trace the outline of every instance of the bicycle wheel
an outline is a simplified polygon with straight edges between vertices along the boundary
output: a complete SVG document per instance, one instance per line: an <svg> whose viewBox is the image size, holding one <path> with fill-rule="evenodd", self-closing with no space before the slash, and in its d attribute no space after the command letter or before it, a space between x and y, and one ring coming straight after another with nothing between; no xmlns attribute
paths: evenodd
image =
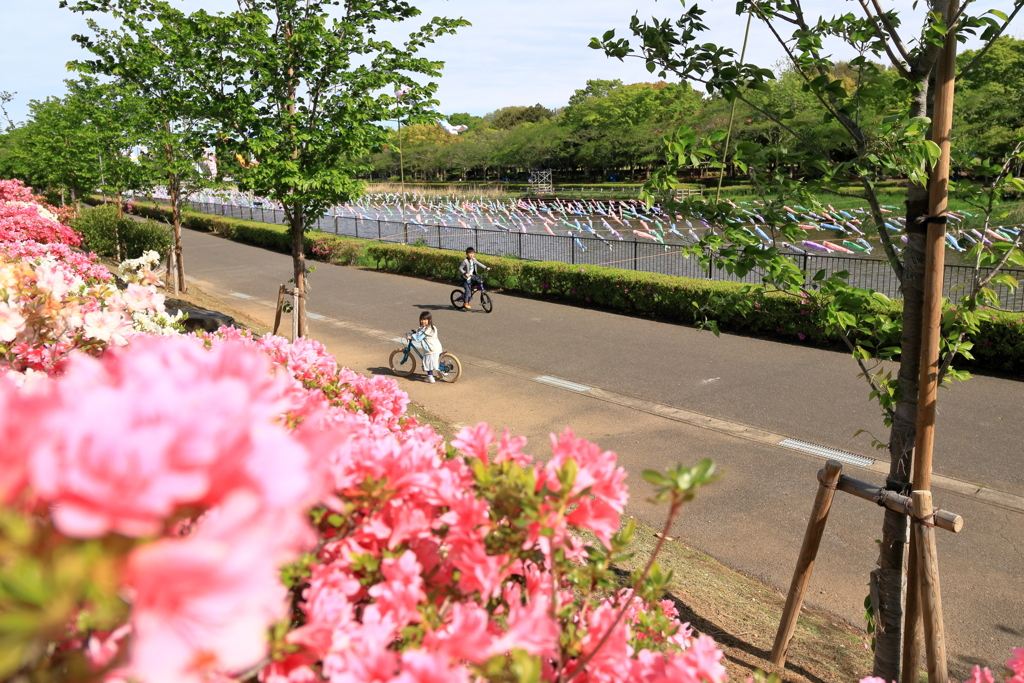
<svg viewBox="0 0 1024 683"><path fill-rule="evenodd" d="M490 313L492 310L492 302L491 298L487 292L481 292L480 297L480 301L482 309L487 313Z"/></svg>
<svg viewBox="0 0 1024 683"><path fill-rule="evenodd" d="M443 353L439 356L438 367L438 374L440 379L444 382L452 383L458 380L462 372L461 364L457 357L450 353Z"/></svg>
<svg viewBox="0 0 1024 683"><path fill-rule="evenodd" d="M391 354L389 360L390 367L395 374L403 377L408 376L414 372L416 368L416 359L411 349L406 356L406 349L396 349Z"/></svg>
<svg viewBox="0 0 1024 683"><path fill-rule="evenodd" d="M464 291L456 289L452 291L450 298L451 303L454 308L458 309L462 309L465 303L464 298Z"/></svg>

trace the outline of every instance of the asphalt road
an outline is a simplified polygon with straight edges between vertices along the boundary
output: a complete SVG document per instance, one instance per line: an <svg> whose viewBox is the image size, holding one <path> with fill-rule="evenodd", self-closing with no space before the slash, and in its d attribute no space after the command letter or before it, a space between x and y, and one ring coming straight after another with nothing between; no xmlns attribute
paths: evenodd
<svg viewBox="0 0 1024 683"><path fill-rule="evenodd" d="M728 475L694 503L673 533L729 564L786 590L814 492L813 475L823 461L769 444L747 441L629 408L626 398L617 405L529 381L532 375L554 376L629 397L876 458L885 456L870 448L870 435L853 436L859 428L884 438L882 421L852 360L840 353L725 335L720 338L684 327L498 294L493 313L453 311L447 300L453 286L363 270L318 264L311 278L309 311L334 320L401 335L415 324L420 310L432 310L444 346L472 364L463 381L447 387L402 381L415 401L451 421L487 420L531 436L531 444L543 443L545 433L567 426L617 452L629 472L714 456ZM1022 553L1024 549L1024 474L1022 467L1021 382L980 376L941 394L935 463L938 475L1005 493L1006 505L995 505L936 483L936 503L965 516L965 533L939 535L952 672L961 679L974 662L996 665L1024 643ZM808 600L858 625L881 520L876 507L847 498L833 510ZM243 295L231 301L266 317L279 285L290 278L290 257L186 230L184 237L186 271L220 296ZM358 371L383 371L389 348L377 337L312 321L312 332ZM652 524L659 524L662 512L645 503L646 483L631 475L632 513ZM847 468L849 475L880 483L878 472Z"/></svg>

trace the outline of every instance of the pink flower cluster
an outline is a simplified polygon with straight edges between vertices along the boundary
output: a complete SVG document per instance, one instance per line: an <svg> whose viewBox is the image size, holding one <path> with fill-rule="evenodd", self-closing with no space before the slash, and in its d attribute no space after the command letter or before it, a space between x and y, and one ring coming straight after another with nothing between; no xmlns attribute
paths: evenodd
<svg viewBox="0 0 1024 683"><path fill-rule="evenodd" d="M1010 669L1013 675L1005 679L1005 683L1024 683L1024 648L1014 648L1012 652L1013 656L1005 662L1005 666ZM983 668L977 665L973 667L971 678L964 683L995 683L995 678L988 667Z"/></svg>
<svg viewBox="0 0 1024 683"><path fill-rule="evenodd" d="M71 228L60 223L55 215L46 208L33 200L23 201L8 201L0 200L0 242L30 241L42 243L59 243L77 246L81 244L81 237Z"/></svg>
<svg viewBox="0 0 1024 683"><path fill-rule="evenodd" d="M55 531L70 539L102 538L111 534L156 541L138 544L128 555L121 593L131 600L130 654L120 674L153 683L202 680L213 671L241 671L265 655L269 625L287 615L288 597L277 571L317 541L305 512L322 497L324 473L313 448L322 445L312 428L288 428L283 417L292 405L297 382L284 371L277 371L264 353L230 341L211 349L189 337L138 337L129 347L109 350L99 359L76 353L66 362L63 375L22 389L0 379L0 434L4 439L0 467L5 473L0 502L10 506L50 510ZM193 531L182 536L179 521L206 512Z"/></svg>
<svg viewBox="0 0 1024 683"><path fill-rule="evenodd" d="M693 639L671 604L615 587L609 571L591 563L616 532L626 499L625 474L611 454L567 432L552 440L553 457L542 465L523 452L525 438L496 435L485 425L463 430L449 448L437 434L404 414L408 399L391 378L365 378L340 367L320 344L224 330L204 337L134 337L126 347L109 349L98 358L72 353L60 375L21 388L0 378L0 467L4 472L0 503L29 513L49 510L54 530L72 544L113 535L135 539L126 556L118 593L131 603L128 620L74 641L92 664L119 680L190 683L239 676L270 655L259 676L264 683L378 681L480 681L509 666L531 663L546 681L571 676L584 683L623 681L725 681L720 652L709 638ZM579 533L589 532L603 544L588 548ZM282 583L280 569L292 562L287 584Z"/></svg>
<svg viewBox="0 0 1024 683"><path fill-rule="evenodd" d="M160 332L169 328L171 321L163 319L163 297L153 288L138 282L129 283L125 292L118 289L108 271L92 256L71 249L81 241L77 233L57 221L46 207L34 202L28 189L16 181L0 181L0 371L54 373L71 350L78 349L95 354L112 345L123 345L135 331Z"/></svg>

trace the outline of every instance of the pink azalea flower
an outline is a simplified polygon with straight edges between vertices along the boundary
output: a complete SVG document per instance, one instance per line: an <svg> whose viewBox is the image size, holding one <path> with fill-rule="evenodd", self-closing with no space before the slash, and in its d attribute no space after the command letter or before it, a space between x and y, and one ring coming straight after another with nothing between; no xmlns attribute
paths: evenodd
<svg viewBox="0 0 1024 683"><path fill-rule="evenodd" d="M157 292L154 288L141 285L133 282L129 283L122 295L122 299L127 307L129 311L149 311L162 312L164 308L165 296Z"/></svg>
<svg viewBox="0 0 1024 683"><path fill-rule="evenodd" d="M467 456L477 458L486 465L489 461L489 448L494 440L494 431L485 423L480 423L472 428L467 427L460 430L452 442L452 446L461 451Z"/></svg>
<svg viewBox="0 0 1024 683"><path fill-rule="evenodd" d="M108 633L93 632L90 636L86 648L86 656L93 669L98 671L107 667L120 652L121 641L131 633L131 624L125 624Z"/></svg>
<svg viewBox="0 0 1024 683"><path fill-rule="evenodd" d="M382 615L399 624L417 623L422 619L418 611L419 604L425 600L424 583L420 573L421 568L413 551L407 551L399 558L386 558L381 565L381 570L385 580L368 589L369 595L375 599L374 604Z"/></svg>
<svg viewBox="0 0 1024 683"><path fill-rule="evenodd" d="M986 666L983 670L980 666L975 665L972 670L970 678L964 683L995 683L995 680L990 669Z"/></svg>
<svg viewBox="0 0 1024 683"><path fill-rule="evenodd" d="M259 683L317 683L322 680L310 666L316 662L310 655L305 653L295 653L287 655L283 660L275 661L261 669L258 677Z"/></svg>
<svg viewBox="0 0 1024 683"><path fill-rule="evenodd" d="M123 345L127 343L126 337L130 335L132 331L131 323L120 313L115 311L93 311L84 316L83 330L86 337L117 345Z"/></svg>
<svg viewBox="0 0 1024 683"><path fill-rule="evenodd" d="M208 351L194 338L145 337L123 350L109 352L100 360L78 355L69 361L65 376L55 383L53 400L22 427L36 434L29 460L33 490L55 505L53 519L62 532L75 537L96 537L111 531L140 537L158 532L166 518L181 506L214 506L234 490L245 489L259 494L267 507L302 506L320 496L308 450L277 423L285 407L289 378L273 375L263 354L228 344Z"/></svg>
<svg viewBox="0 0 1024 683"><path fill-rule="evenodd" d="M676 654L670 657L667 666L667 672L671 680L694 683L724 683L727 679L727 673L725 667L721 664L724 654L717 647L713 639L708 636L701 636L694 640L690 648L680 655Z"/></svg>
<svg viewBox="0 0 1024 683"><path fill-rule="evenodd" d="M296 537L304 544L314 540L299 511L284 517L266 512L260 499L251 493L237 493L201 522L195 534L182 539L165 539L137 548L128 559L127 582L131 596L134 635L129 666L131 673L147 683L202 683L209 674L241 672L259 661L267 652L267 628L287 614L287 594L278 577L279 565L297 556Z"/></svg>
<svg viewBox="0 0 1024 683"><path fill-rule="evenodd" d="M11 306L7 303L0 301L0 341L6 342L10 342L15 340L25 327L26 318L21 315L18 308Z"/></svg>
<svg viewBox="0 0 1024 683"><path fill-rule="evenodd" d="M446 658L436 653L430 653L417 650L408 650L402 654L402 673L392 680L393 683L469 683L472 679L468 671L463 667L450 665Z"/></svg>

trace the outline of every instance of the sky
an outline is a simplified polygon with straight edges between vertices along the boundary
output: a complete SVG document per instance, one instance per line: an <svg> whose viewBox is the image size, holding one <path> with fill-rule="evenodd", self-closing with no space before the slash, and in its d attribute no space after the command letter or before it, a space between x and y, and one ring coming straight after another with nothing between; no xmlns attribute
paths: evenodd
<svg viewBox="0 0 1024 683"><path fill-rule="evenodd" d="M614 60L588 47L589 39L615 28L619 37L629 37L628 22L635 11L642 18L679 16L680 0L421 0L415 3L426 16L464 17L473 24L431 46L424 56L447 62L437 95L444 113L468 112L479 116L504 106L541 104L550 108L564 106L575 90L584 87L587 79L621 79L627 83L656 80L638 59ZM67 62L88 56L71 39L72 34L87 32L83 17L58 7L58 0L0 0L0 90L18 94L8 111L16 121L27 119L29 100L63 94ZM711 29L701 40L741 49L745 21L735 15L735 0L705 0L699 3L707 12L705 22ZM774 39L754 22L747 59L769 67L784 57ZM806 0L805 9L827 15L857 11L860 6L849 0ZM237 6L230 0L180 0L176 3L184 10L229 11ZM1006 9L1012 0L989 0L989 6ZM910 0L887 3L898 9L910 10ZM1021 37L1022 19L1008 33ZM904 25L916 27L918 22L908 18Z"/></svg>

